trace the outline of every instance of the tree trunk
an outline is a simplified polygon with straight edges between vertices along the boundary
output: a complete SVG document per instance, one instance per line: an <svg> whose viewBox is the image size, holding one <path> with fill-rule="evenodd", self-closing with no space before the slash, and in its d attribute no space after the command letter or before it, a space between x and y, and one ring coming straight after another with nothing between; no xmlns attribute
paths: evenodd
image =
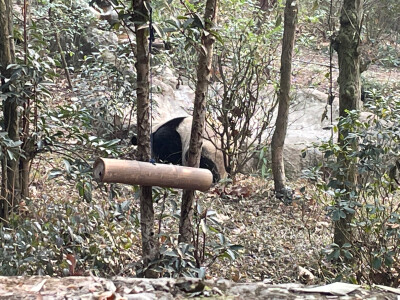
<svg viewBox="0 0 400 300"><path fill-rule="evenodd" d="M340 28L338 36L334 43L334 47L338 54L339 72L339 76L338 80L339 86L339 116L344 118L347 114L346 110L358 110L361 97L360 70L360 65L359 48L361 25L363 0L344 0L340 18ZM354 161L346 157L337 158L342 165L343 170L347 170L346 175L339 179L342 183L342 187L346 190L347 194L354 190L357 182L357 169ZM334 236L334 242L340 246L350 241L351 237L350 222L353 216L345 211L346 217L341 219L335 223ZM339 144L344 145L346 137L351 133L339 127ZM355 142L351 147L356 150L358 146Z"/></svg>
<svg viewBox="0 0 400 300"><path fill-rule="evenodd" d="M271 145L272 163L272 169L275 187L275 191L278 195L284 192L286 182L283 157L284 145L287 129L289 112L291 80L292 56L295 38L295 30L297 22L297 2L294 0L287 0L284 15L284 28L281 59L281 70L280 87L278 95L279 100L278 115L276 120L275 129L272 139Z"/></svg>
<svg viewBox="0 0 400 300"><path fill-rule="evenodd" d="M7 220L8 218L10 209L16 205L20 199L19 180L19 172L18 167L19 159L18 154L14 159L10 159L6 154L3 158L2 167L2 198L0 204L0 218ZM12 12L12 4L10 0L0 0L0 74L6 78L10 78L11 74L11 70L6 69L9 64L13 64L15 60L14 56L15 52L13 37ZM14 141L19 141L19 119L17 111L17 99L13 96L8 98L3 102L4 124L4 130L8 132L8 137ZM1 84L5 84L3 78ZM7 89L2 92L7 92Z"/></svg>
<svg viewBox="0 0 400 300"><path fill-rule="evenodd" d="M25 125L22 133L24 137L23 142L21 147L25 157L20 157L20 164L19 168L20 174L20 178L21 199L29 197L29 185L30 171L31 163L36 154L36 150L37 150L35 138L34 136L30 135L29 130L29 113L30 115L29 98L27 107L26 105L26 110L23 117L27 119L22 123Z"/></svg>
<svg viewBox="0 0 400 300"><path fill-rule="evenodd" d="M69 88L73 91L73 87L72 82L69 71L67 62L65 56L65 54L62 48L60 41L60 36L56 28L55 37L55 38L57 46L61 59L62 64L67 80Z"/></svg>
<svg viewBox="0 0 400 300"><path fill-rule="evenodd" d="M211 69L213 50L213 44L215 39L209 31L217 19L217 0L207 0L206 5L204 18L205 22L205 29L202 35L202 51L200 51L197 69L197 81L195 95L193 117L190 141L187 160L185 164L190 167L199 167L203 140L202 137L204 131L206 111L206 96L209 82L211 75ZM182 195L181 212L179 228L179 242L190 243L192 235L193 206L194 194L194 190L184 190ZM186 154L183 154L185 161L186 159Z"/></svg>
<svg viewBox="0 0 400 300"><path fill-rule="evenodd" d="M259 0L259 3L260 9L266 12L272 7L276 4L276 0Z"/></svg>
<svg viewBox="0 0 400 300"><path fill-rule="evenodd" d="M151 129L150 124L149 93L149 76L150 62L148 36L148 28L143 26L149 20L149 13L146 8L143 0L133 0L135 26L137 49L137 60L136 64L137 78L137 122L138 132L137 136L138 140L138 160L143 161L149 161L151 157L150 140ZM140 191L140 207L142 243L142 254L145 268L149 263L157 258L159 253L159 247L157 238L155 234L154 221L154 211L152 197L152 186L141 186ZM144 274L147 277L154 277L150 271Z"/></svg>

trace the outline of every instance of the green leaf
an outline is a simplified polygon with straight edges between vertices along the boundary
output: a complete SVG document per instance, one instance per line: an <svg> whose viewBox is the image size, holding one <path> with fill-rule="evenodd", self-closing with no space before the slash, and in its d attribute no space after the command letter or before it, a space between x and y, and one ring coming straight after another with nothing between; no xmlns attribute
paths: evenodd
<svg viewBox="0 0 400 300"><path fill-rule="evenodd" d="M172 16L171 19L172 20L167 23L171 23L169 24L173 25L178 29L182 28L181 27L181 23L179 19Z"/></svg>
<svg viewBox="0 0 400 300"><path fill-rule="evenodd" d="M164 36L163 30L157 25L155 24L153 24L153 28L160 38L163 38Z"/></svg>
<svg viewBox="0 0 400 300"><path fill-rule="evenodd" d="M201 219L200 223L203 233L207 234L209 233L208 228L206 225L205 220L203 219Z"/></svg>
<svg viewBox="0 0 400 300"><path fill-rule="evenodd" d="M341 211L337 210L335 210L334 212L333 210L332 216L332 220L335 221L339 221L341 217Z"/></svg>
<svg viewBox="0 0 400 300"><path fill-rule="evenodd" d="M350 251L347 250L343 250L343 252L344 256L348 259L352 259L353 257L353 256Z"/></svg>
<svg viewBox="0 0 400 300"><path fill-rule="evenodd" d="M373 261L372 262L372 266L374 269L378 269L382 266L382 262L381 258L377 257L374 257Z"/></svg>
<svg viewBox="0 0 400 300"><path fill-rule="evenodd" d="M328 260L337 260L340 256L340 249L336 249L330 253L327 257Z"/></svg>
<svg viewBox="0 0 400 300"><path fill-rule="evenodd" d="M15 157L14 152L8 149L5 151L7 151L7 155L9 159L14 160L16 159L16 155Z"/></svg>
<svg viewBox="0 0 400 300"><path fill-rule="evenodd" d="M58 169L55 169L51 170L48 176L49 181L51 179L52 179L56 178L62 175L63 175L63 171L62 171Z"/></svg>
<svg viewBox="0 0 400 300"><path fill-rule="evenodd" d="M279 27L282 23L282 16L283 15L279 14L277 19L276 20L275 24L275 28Z"/></svg>
<svg viewBox="0 0 400 300"><path fill-rule="evenodd" d="M208 227L208 228L211 232L218 233L220 232L215 228L216 227L210 226Z"/></svg>
<svg viewBox="0 0 400 300"><path fill-rule="evenodd" d="M114 146L115 145L119 143L120 143L121 140L119 139L115 139L111 140L106 143L108 147Z"/></svg>
<svg viewBox="0 0 400 300"><path fill-rule="evenodd" d="M245 248L241 245L233 245L229 247L230 249L234 251L238 251L243 249Z"/></svg>
<svg viewBox="0 0 400 300"><path fill-rule="evenodd" d="M355 210L352 208L348 207L344 207L344 210L348 213L352 215L355 214Z"/></svg>
<svg viewBox="0 0 400 300"><path fill-rule="evenodd" d="M223 246L224 245L226 244L226 240L225 236L221 233L219 233L218 236L220 240L220 242Z"/></svg>
<svg viewBox="0 0 400 300"><path fill-rule="evenodd" d="M71 168L72 170L70 162L66 159L63 159L63 162L65 166L65 168L68 174L71 174Z"/></svg>
<svg viewBox="0 0 400 300"><path fill-rule="evenodd" d="M229 257L231 260L235 260L236 259L236 255L235 254L232 250L228 249L227 248L227 252L229 256Z"/></svg>
<svg viewBox="0 0 400 300"><path fill-rule="evenodd" d="M388 254L388 255L385 256L385 265L389 267L391 267L393 265L394 261L394 260L392 256Z"/></svg>
<svg viewBox="0 0 400 300"><path fill-rule="evenodd" d="M196 28L204 29L205 27L205 23L203 19L198 13L194 13L193 15L193 19L194 23L193 21L194 26L198 27Z"/></svg>
<svg viewBox="0 0 400 300"><path fill-rule="evenodd" d="M171 250L166 250L168 251L163 252L164 255L172 257L179 257L179 256L176 252Z"/></svg>
<svg viewBox="0 0 400 300"><path fill-rule="evenodd" d="M193 18L189 18L184 22L183 27L184 29L188 28L194 21L194 20Z"/></svg>

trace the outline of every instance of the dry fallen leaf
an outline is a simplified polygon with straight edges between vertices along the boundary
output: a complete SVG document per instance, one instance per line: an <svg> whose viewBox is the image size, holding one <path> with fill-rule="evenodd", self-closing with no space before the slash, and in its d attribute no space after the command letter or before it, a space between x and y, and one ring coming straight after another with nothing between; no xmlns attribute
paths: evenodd
<svg viewBox="0 0 400 300"><path fill-rule="evenodd" d="M71 276L75 275L76 259L74 255L72 254L67 254L66 257L67 257L67 261L69 265L69 273Z"/></svg>
<svg viewBox="0 0 400 300"><path fill-rule="evenodd" d="M32 286L31 292L35 292L36 293L40 292L43 288L47 280L48 279L45 279L43 280L38 284L33 287Z"/></svg>
<svg viewBox="0 0 400 300"><path fill-rule="evenodd" d="M310 284L314 282L315 276L308 270L307 269L300 266L298 266L298 278L301 282L306 284Z"/></svg>

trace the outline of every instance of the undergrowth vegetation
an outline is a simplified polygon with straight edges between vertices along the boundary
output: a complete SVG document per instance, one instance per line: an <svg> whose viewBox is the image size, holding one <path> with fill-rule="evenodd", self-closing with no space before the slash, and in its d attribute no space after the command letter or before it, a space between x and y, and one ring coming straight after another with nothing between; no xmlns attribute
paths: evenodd
<svg viewBox="0 0 400 300"><path fill-rule="evenodd" d="M128 275L141 277L144 271L140 262L140 218L136 191L126 187L118 190L98 193L93 201L87 202L77 195L70 195L67 191L75 188L71 185L64 186L64 191L60 195L48 190L41 194L41 198L28 199L20 205L18 214L13 214L7 226L0 224L0 239L2 247L0 253L0 275L55 275L60 276L93 274L99 276ZM238 257L241 246L233 244L225 237L226 232L221 221L221 215L209 207L209 199L204 203L206 196L200 197L196 204L194 245L181 244L177 243L179 214L178 207L179 195L175 190L154 188L154 200L157 204L156 216L161 247L159 261L154 261L150 268L164 276L169 277L187 276L204 278L207 270L218 260L234 260ZM117 192L120 197L118 202L112 199ZM133 198L126 196L133 193Z"/></svg>
<svg viewBox="0 0 400 300"><path fill-rule="evenodd" d="M76 275L88 275L89 269L94 275L107 276L121 274L135 258L133 250L140 240L137 223L137 216L126 210L127 203L120 204L104 201L91 204L79 201L77 197L65 197L65 198L45 197L41 199L27 200L20 208L20 215L14 214L7 227L1 226L0 231L2 244L1 255L1 275L55 275L59 276Z"/></svg>
<svg viewBox="0 0 400 300"><path fill-rule="evenodd" d="M383 97L377 94L365 105L367 112L362 113L355 111L349 112L348 116L339 120L337 127L344 128L351 133L342 146L335 141L331 140L318 146L324 155L324 164L311 171L305 172L306 177L313 180L316 184L318 197L327 205L327 212L333 222L346 217L345 212L352 214L350 242L340 247L333 243L325 250L327 260L333 263L337 272L336 279L350 281L355 283L366 282L370 284L375 283L396 286L400 285L400 187L399 183L400 157L400 131L398 127L398 118L400 111L400 96L394 93L392 97ZM340 180L341 176L346 170L341 169L341 159L351 159L358 170L358 180L355 187L348 189L344 188ZM353 151L350 145L358 143L358 151Z"/></svg>

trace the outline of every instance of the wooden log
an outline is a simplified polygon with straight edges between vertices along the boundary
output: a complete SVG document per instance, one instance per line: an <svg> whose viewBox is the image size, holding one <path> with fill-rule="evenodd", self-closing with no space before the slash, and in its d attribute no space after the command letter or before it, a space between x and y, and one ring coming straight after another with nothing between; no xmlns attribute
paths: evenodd
<svg viewBox="0 0 400 300"><path fill-rule="evenodd" d="M154 164L146 162L142 162L133 160L122 160L116 159L98 158L95 162L93 167L94 179L102 182L111 183L120 183L147 186L155 186L176 188L205 191L209 189L212 184L213 177L211 171L207 169L193 168L181 166L162 164Z"/></svg>

